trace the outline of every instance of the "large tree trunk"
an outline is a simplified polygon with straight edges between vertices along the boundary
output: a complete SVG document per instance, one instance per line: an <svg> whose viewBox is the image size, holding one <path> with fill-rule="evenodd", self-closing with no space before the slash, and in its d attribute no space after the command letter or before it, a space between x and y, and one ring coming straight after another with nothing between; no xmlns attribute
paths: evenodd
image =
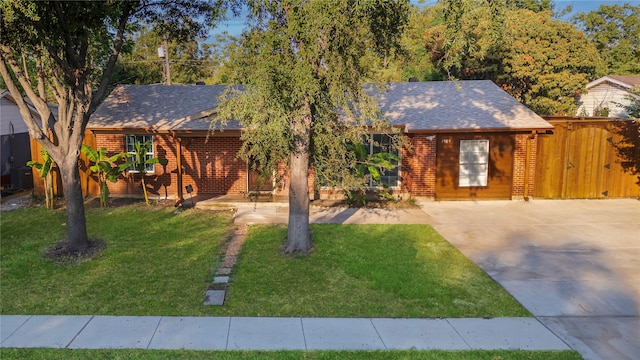
<svg viewBox="0 0 640 360"><path fill-rule="evenodd" d="M312 245L311 242L309 228L309 206L308 181L308 154L292 154L291 159L291 174L289 196L289 215L287 239L284 252L287 253L301 252L305 253L310 251Z"/></svg>
<svg viewBox="0 0 640 360"><path fill-rule="evenodd" d="M89 244L86 227L86 222L83 197L77 160L73 159L66 159L60 166L60 171L64 193L67 215L67 225L68 245L71 250L80 251L87 248Z"/></svg>
<svg viewBox="0 0 640 360"><path fill-rule="evenodd" d="M308 179L311 125L312 117L309 102L306 103L306 115L299 119L295 119L292 125L292 130L294 134L294 150L291 156L290 170L291 174L289 194L289 216L287 240L285 246L284 253L291 253L297 252L306 253L310 252L312 246L309 228L309 194Z"/></svg>

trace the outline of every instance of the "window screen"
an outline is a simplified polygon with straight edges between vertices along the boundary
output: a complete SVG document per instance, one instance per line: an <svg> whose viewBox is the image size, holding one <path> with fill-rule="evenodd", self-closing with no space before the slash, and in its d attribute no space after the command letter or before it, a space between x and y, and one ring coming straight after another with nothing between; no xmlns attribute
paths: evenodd
<svg viewBox="0 0 640 360"><path fill-rule="evenodd" d="M488 172L489 146L489 140L460 140L460 155L459 178L459 187L472 187L487 186Z"/></svg>

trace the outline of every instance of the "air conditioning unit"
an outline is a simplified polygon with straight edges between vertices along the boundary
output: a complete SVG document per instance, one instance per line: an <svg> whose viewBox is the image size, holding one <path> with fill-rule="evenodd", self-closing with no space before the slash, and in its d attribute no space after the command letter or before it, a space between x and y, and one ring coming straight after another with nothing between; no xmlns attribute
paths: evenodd
<svg viewBox="0 0 640 360"><path fill-rule="evenodd" d="M32 168L28 167L21 167L19 168L12 168L10 174L11 172L11 189L29 189L33 188L33 175Z"/></svg>

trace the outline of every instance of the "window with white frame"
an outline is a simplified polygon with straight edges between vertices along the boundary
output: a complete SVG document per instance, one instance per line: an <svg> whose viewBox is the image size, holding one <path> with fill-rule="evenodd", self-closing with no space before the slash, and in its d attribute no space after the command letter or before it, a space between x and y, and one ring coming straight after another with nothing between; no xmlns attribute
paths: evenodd
<svg viewBox="0 0 640 360"><path fill-rule="evenodd" d="M459 187L482 187L487 186L488 173L489 147L489 140L460 140L460 147L459 181Z"/></svg>
<svg viewBox="0 0 640 360"><path fill-rule="evenodd" d="M154 152L153 137L150 135L126 135L126 150L128 154L128 161L135 161L135 142L138 141L141 145L148 141L151 141L151 145L147 152L145 156L145 160L149 159L154 157ZM146 172L154 172L154 165L149 163L146 167ZM137 172L133 166L129 168L129 172Z"/></svg>
<svg viewBox="0 0 640 360"><path fill-rule="evenodd" d="M393 143L393 138L386 134L368 134L364 144L369 150L369 154L384 153L390 153L399 156L398 148ZM370 180L370 187L382 186L385 185L391 187L395 187L399 186L399 163L395 160L390 161L396 165L392 170L384 170L381 174L380 181Z"/></svg>

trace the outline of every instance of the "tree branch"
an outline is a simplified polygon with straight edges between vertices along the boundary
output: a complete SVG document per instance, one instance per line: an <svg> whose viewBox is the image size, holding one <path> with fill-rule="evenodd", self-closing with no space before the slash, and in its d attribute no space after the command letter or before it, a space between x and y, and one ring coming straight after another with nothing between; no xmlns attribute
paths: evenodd
<svg viewBox="0 0 640 360"><path fill-rule="evenodd" d="M94 95L88 110L86 119L83 119L83 123L88 121L89 116L95 111L102 100L109 84L109 76L112 72L121 50L124 42L124 34L127 22L132 12L133 4L129 2L126 2L123 9L120 17L113 49L102 75L99 86Z"/></svg>
<svg viewBox="0 0 640 360"><path fill-rule="evenodd" d="M31 137L41 142L45 147L45 143L53 144L49 141L47 133L43 132L36 122L27 103L24 100L22 94L11 76L9 69L10 68L25 92L36 108L41 117L43 123L47 121L52 114L46 102L37 96L31 87L31 84L22 72L15 59L13 51L8 46L4 44L0 46L0 73L5 81L7 87L18 106L20 112L29 130Z"/></svg>

